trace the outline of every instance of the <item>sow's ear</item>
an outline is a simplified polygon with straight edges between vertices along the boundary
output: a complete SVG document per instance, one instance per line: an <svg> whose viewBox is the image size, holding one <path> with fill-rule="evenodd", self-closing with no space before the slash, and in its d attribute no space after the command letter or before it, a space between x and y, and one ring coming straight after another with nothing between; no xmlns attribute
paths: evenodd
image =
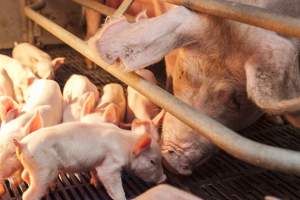
<svg viewBox="0 0 300 200"><path fill-rule="evenodd" d="M276 35L273 39L275 43L281 44L280 51L276 47L268 46L265 47L265 52L261 54L260 50L258 55L253 55L251 59L247 61L245 65L247 85L247 93L249 98L262 110L267 113L274 115L283 115L290 123L296 127L300 128L300 117L299 113L300 109L300 81L298 71L298 49L291 44L287 40Z"/></svg>

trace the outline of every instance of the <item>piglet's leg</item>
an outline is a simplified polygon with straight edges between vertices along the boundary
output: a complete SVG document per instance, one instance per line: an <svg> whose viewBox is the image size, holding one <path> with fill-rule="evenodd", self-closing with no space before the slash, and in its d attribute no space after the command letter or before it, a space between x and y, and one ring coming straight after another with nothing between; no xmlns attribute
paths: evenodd
<svg viewBox="0 0 300 200"><path fill-rule="evenodd" d="M202 17L183 7L178 7L158 17L149 19L142 20L132 24L128 23L124 18L111 21L110 23L106 25L93 37L88 42L89 46L104 60L109 64L113 64L118 58L122 61L126 70L130 71L142 68L152 64L160 60L168 53L175 48L182 47L195 42L199 40L203 31L207 25L207 21L202 19Z"/></svg>
<svg viewBox="0 0 300 200"><path fill-rule="evenodd" d="M110 197L114 200L126 200L125 193L123 189L121 177L120 171L121 173L121 169L120 167L116 167L112 165L111 166L106 164L104 165L102 164L101 166L96 168L97 174L98 177L104 186L106 190Z"/></svg>
<svg viewBox="0 0 300 200"><path fill-rule="evenodd" d="M23 200L39 200L47 193L47 189L50 183L52 183L55 179L57 175L57 173L49 170L41 170L37 171L31 171L29 172L30 180L30 184L29 188L25 191L22 197Z"/></svg>

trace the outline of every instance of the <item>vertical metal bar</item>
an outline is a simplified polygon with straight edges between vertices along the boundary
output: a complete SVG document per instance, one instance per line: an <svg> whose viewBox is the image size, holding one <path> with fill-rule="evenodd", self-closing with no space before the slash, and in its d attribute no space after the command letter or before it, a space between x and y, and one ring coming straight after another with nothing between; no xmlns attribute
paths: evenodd
<svg viewBox="0 0 300 200"><path fill-rule="evenodd" d="M33 10L27 7L25 10L26 15L42 27L91 60L117 78L126 83L148 98L156 104L160 106L183 122L196 130L200 136L200 133L226 152L239 159L260 167L300 175L300 152L293 151L267 145L261 144L243 137L218 122L199 112L190 106L179 100L159 87L145 80L133 73L125 73L116 66L110 66L108 65L88 47L86 43L77 37Z"/></svg>

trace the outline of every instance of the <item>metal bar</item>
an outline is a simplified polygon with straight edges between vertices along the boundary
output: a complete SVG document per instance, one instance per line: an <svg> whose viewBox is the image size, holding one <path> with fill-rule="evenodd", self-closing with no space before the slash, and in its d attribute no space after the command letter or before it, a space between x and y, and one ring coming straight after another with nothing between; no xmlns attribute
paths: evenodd
<svg viewBox="0 0 300 200"><path fill-rule="evenodd" d="M90 0L72 0L75 2L83 6L87 7L96 11L107 16L109 16L113 15L116 10L103 4L96 2L98 1ZM126 14L124 15L127 19L128 20L132 22L135 21L135 17L134 17L130 15Z"/></svg>
<svg viewBox="0 0 300 200"><path fill-rule="evenodd" d="M25 15L34 21L42 27L91 60L108 72L135 89L155 103L188 125L196 130L215 144L226 152L239 159L245 161L254 165L273 170L276 170L288 173L294 173L300 176L300 153L295 151L287 150L280 148L262 144L243 137L216 121L197 111L196 110L165 91L161 88L143 79L134 73L129 73L123 72L119 67L121 66L110 66L107 64L88 47L86 43L74 35L46 18L28 7L25 7Z"/></svg>
<svg viewBox="0 0 300 200"><path fill-rule="evenodd" d="M21 32L22 36L21 34L22 41L26 41L28 38L27 23L29 22L27 22L28 20L25 15L24 13L24 9L23 9L26 5L26 0L19 0L20 9L21 23Z"/></svg>
<svg viewBox="0 0 300 200"><path fill-rule="evenodd" d="M252 25L263 28L271 30L282 34L291 36L300 37L300 21L299 19L274 13L269 10L248 5L222 0L162 0L165 2L184 6L198 12L205 13L217 16L234 20Z"/></svg>
<svg viewBox="0 0 300 200"><path fill-rule="evenodd" d="M123 0L123 2L122 3L114 13L112 16L112 18L118 18L122 16L123 14L124 16L124 14L132 4L134 0Z"/></svg>

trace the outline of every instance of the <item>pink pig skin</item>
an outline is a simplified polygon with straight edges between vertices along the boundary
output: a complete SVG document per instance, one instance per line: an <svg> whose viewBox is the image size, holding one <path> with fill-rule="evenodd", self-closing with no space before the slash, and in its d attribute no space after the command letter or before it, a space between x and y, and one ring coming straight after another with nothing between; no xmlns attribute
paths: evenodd
<svg viewBox="0 0 300 200"><path fill-rule="evenodd" d="M17 159L15 153L15 148L12 142L13 139L21 140L21 139L35 130L34 126L35 124L37 113L41 116L41 118L44 127L52 126L57 124L61 122L62 116L62 107L63 101L61 92L59 86L55 81L49 80L36 80L30 88L30 93L28 103L23 106L21 114L15 119L10 121L2 126L0 130L0 179L8 178L10 176L17 170L22 169L20 163Z"/></svg>
<svg viewBox="0 0 300 200"><path fill-rule="evenodd" d="M0 67L4 68L12 81L16 98L16 100L20 103L24 103L26 99L27 91L28 88L33 82L36 78L29 68L26 67L22 65L21 64L20 62L5 55L0 55Z"/></svg>
<svg viewBox="0 0 300 200"><path fill-rule="evenodd" d="M64 106L63 118L63 122L75 121L79 121L81 117L85 116L84 115L92 112L94 108L96 102L98 101L99 97L99 93L97 87L86 77L82 75L75 74L70 77L66 83L63 90Z"/></svg>

